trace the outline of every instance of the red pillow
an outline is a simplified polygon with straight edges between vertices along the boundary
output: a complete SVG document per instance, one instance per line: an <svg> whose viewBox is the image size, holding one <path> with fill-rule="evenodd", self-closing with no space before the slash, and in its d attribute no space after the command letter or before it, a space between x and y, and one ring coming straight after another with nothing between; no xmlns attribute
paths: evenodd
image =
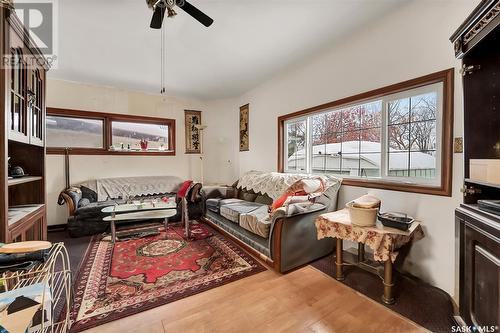
<svg viewBox="0 0 500 333"><path fill-rule="evenodd" d="M190 187L193 182L192 180L186 180L188 181L184 181L182 185L180 187L177 193L177 196L180 198L184 198L187 194L188 191Z"/></svg>
<svg viewBox="0 0 500 333"><path fill-rule="evenodd" d="M283 206L284 202L289 198L287 197L293 196L293 193L289 192L285 192L282 196L274 201L273 202L271 208L271 212L273 212L277 209Z"/></svg>

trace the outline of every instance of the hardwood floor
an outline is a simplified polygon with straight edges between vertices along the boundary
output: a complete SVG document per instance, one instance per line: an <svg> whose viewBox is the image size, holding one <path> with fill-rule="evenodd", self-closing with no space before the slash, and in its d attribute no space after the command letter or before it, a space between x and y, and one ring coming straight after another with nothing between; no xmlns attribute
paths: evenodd
<svg viewBox="0 0 500 333"><path fill-rule="evenodd" d="M115 332L139 333L188 332L361 332L425 332L426 330L349 288L310 266L306 266L289 274L281 275L270 270L231 283L160 307L85 331L86 333Z"/></svg>

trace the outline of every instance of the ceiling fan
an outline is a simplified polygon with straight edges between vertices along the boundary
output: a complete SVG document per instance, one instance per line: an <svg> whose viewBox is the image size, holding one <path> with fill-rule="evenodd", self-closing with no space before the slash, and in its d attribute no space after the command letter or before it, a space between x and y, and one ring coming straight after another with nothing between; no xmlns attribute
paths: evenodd
<svg viewBox="0 0 500 333"><path fill-rule="evenodd" d="M150 25L151 28L156 29L161 29L163 20L166 12L169 17L175 16L176 12L174 11L174 7L177 7L183 10L188 14L201 23L205 26L208 27L213 23L213 19L208 16L187 1L183 0L146 0L149 7L154 11L152 19Z"/></svg>

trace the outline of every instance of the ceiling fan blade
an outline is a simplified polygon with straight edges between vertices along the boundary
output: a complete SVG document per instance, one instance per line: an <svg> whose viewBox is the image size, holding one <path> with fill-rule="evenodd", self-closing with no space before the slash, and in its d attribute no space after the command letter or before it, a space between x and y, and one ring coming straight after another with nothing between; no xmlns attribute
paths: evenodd
<svg viewBox="0 0 500 333"><path fill-rule="evenodd" d="M188 2L187 1L183 1L177 6L182 9L188 14L197 20L205 26L208 27L214 22L212 18L211 18L205 14Z"/></svg>
<svg viewBox="0 0 500 333"><path fill-rule="evenodd" d="M157 5L154 11L150 25L150 28L157 29L161 29L163 20L165 15L166 8L158 6Z"/></svg>

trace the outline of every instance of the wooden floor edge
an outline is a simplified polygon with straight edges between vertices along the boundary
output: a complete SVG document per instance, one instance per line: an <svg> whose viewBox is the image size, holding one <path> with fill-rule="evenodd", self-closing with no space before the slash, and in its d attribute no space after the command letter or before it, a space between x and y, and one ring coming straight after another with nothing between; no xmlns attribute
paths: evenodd
<svg viewBox="0 0 500 333"><path fill-rule="evenodd" d="M335 278L331 276L319 269L311 265L308 265L312 268L317 271L321 273L325 276L331 279L344 287L349 289L353 291L360 296L369 301L378 305L378 306L383 308L389 311L394 314L401 319L405 320L412 324L418 328L421 328L426 331L431 333L433 332L415 322L412 320L389 308L358 291L341 282L336 280Z"/></svg>

